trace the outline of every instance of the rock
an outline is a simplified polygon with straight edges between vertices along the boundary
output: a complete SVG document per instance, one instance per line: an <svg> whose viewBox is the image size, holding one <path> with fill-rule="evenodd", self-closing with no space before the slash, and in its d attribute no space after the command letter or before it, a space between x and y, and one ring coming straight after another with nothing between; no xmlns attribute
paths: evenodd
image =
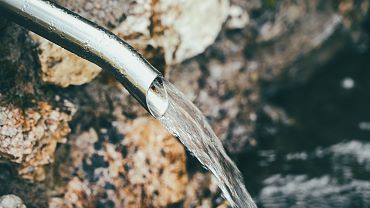
<svg viewBox="0 0 370 208"><path fill-rule="evenodd" d="M121 23L131 12L130 8L131 4L135 4L136 1L108 0L102 0L98 1L92 0L80 0L76 1L76 0L72 1L68 0L57 0L56 2L61 5L70 9L76 12L80 15L100 25L103 25L110 29L111 29ZM137 1L139 3L142 1Z"/></svg>
<svg viewBox="0 0 370 208"><path fill-rule="evenodd" d="M22 199L15 195L5 195L0 197L0 208L26 208L26 207L23 203Z"/></svg>
<svg viewBox="0 0 370 208"><path fill-rule="evenodd" d="M200 1L169 1L165 0L157 1L151 1L143 1L134 5L130 14L114 31L121 37L131 43L142 51L150 45L155 48L163 48L165 60L167 64L175 64L199 54L207 47L214 42L228 13L228 0L214 1L210 0Z"/></svg>
<svg viewBox="0 0 370 208"><path fill-rule="evenodd" d="M71 85L80 85L88 82L95 78L99 73L102 70L94 64L82 58L43 38L31 32L32 39L39 45L37 50L41 65L42 76L42 80L47 83L52 83L64 87Z"/></svg>
<svg viewBox="0 0 370 208"><path fill-rule="evenodd" d="M157 120L149 118L139 118L129 122L116 121L114 127L99 129L97 133L94 129L84 132L74 139L70 140L70 164L59 164L63 166L68 166L61 169L69 169L69 171L64 171L63 178L69 178L66 187L59 190L64 197L53 197L49 202L49 207L79 207L96 206L137 207L145 207L150 206L163 207L183 200L188 179L186 174L185 161L185 152L183 146L162 127ZM111 131L118 131L113 135Z"/></svg>
<svg viewBox="0 0 370 208"><path fill-rule="evenodd" d="M135 119L131 125L117 126L122 128L122 132L126 135L122 143L127 149L127 157L123 164L128 167L127 176L130 184L124 192L129 193L138 193L132 200L127 199L125 205L136 204L144 202L143 206L164 206L178 202L184 198L187 181L185 162L185 150L181 143L178 141L164 129L158 121L153 119ZM140 191L134 188L139 185L146 187L144 191L146 196L142 199Z"/></svg>
<svg viewBox="0 0 370 208"><path fill-rule="evenodd" d="M33 50L30 39L28 37L25 30L11 22L6 22L0 32L0 68L3 70L0 70L0 100L9 100L13 102L21 101L21 99L17 99L36 93L36 89L40 86L40 82L36 68L37 61L33 55Z"/></svg>
<svg viewBox="0 0 370 208"><path fill-rule="evenodd" d="M245 27L250 22L250 18L246 10L244 10L239 6L235 5L231 5L230 9L229 10L229 18L227 22L227 28L232 29L241 29Z"/></svg>
<svg viewBox="0 0 370 208"><path fill-rule="evenodd" d="M186 198L184 202L184 207L216 207L220 208L224 207L228 207L228 203L223 197L222 199L221 193L217 185L217 179L210 173L204 174L200 173L196 173L190 178L186 193Z"/></svg>
<svg viewBox="0 0 370 208"><path fill-rule="evenodd" d="M57 143L65 142L65 137L69 132L68 122L70 121L75 110L74 105L64 99L55 99L54 95L48 96L47 92L42 89L38 75L34 70L37 65L32 53L31 42L26 35L26 31L10 24L1 32L0 39L5 43L0 45L0 51L2 59L0 61L1 74L0 105L0 158L19 164L17 171L24 178L32 180L43 180L45 177L44 166L53 162L54 154Z"/></svg>
<svg viewBox="0 0 370 208"><path fill-rule="evenodd" d="M161 19L164 28L170 28L174 24L173 33L170 29L164 31L164 36L162 40L165 52L165 58L168 64L179 63L184 60L190 58L203 52L208 46L214 42L221 28L221 27L227 16L228 10L228 0L214 1L209 0L207 1L186 1L186 3L177 5L168 1L167 6L165 1L162 6L162 1L158 4L159 12L165 14ZM178 37L178 43L173 46L168 44L167 39L171 40L171 37ZM180 12L172 11L171 8L176 8L177 6L184 9ZM172 13L166 13L163 11L171 11Z"/></svg>
<svg viewBox="0 0 370 208"><path fill-rule="evenodd" d="M47 102L39 102L36 107L25 109L16 108L18 107L11 105L4 107L0 107L0 156L16 163L20 163L19 174L24 178L35 180L43 180L45 177L43 166L52 163L54 159L54 154L57 143L61 143L65 142L65 137L69 132L68 121L71 121L71 115L61 112L57 109L53 109Z"/></svg>

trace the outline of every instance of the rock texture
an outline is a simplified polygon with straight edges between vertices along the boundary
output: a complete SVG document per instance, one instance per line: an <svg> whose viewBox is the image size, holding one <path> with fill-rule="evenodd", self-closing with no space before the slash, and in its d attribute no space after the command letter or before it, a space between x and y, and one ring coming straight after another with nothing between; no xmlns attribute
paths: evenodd
<svg viewBox="0 0 370 208"><path fill-rule="evenodd" d="M25 31L16 26L12 25L7 27L1 31L1 38L4 43L0 45L1 57L0 66L1 70L0 115L0 158L19 164L18 171L23 178L34 180L43 180L45 177L44 166L53 162L54 154L57 144L66 141L66 136L70 131L68 123L71 119L75 109L71 103L54 95L48 95L47 90L42 90L38 74L34 70L38 64L32 55L33 52L28 38Z"/></svg>
<svg viewBox="0 0 370 208"><path fill-rule="evenodd" d="M109 75L102 72L98 77L99 69L43 39L38 37L7 21L0 20L0 195L12 193L20 196L28 207L162 207L179 206L190 207L227 206L215 184L214 180L191 155L187 154L181 144L148 115L132 97ZM179 88L202 109L227 149L236 159L246 151L253 150L258 144L256 127L259 116L267 116L273 119L281 119L284 115L269 105L265 99L279 89L303 83L321 66L340 52L350 47L361 48L368 35L362 27L368 14L369 0L358 1L346 0L339 1L297 0L270 1L264 0L237 0L205 1L123 1L59 0L57 2L108 28L135 46ZM297 182L304 183L311 181L303 180ZM282 176L278 181L286 181Z"/></svg>
<svg viewBox="0 0 370 208"><path fill-rule="evenodd" d="M53 196L49 202L49 207L93 207L97 206L110 207L150 207L161 207L181 201L184 197L187 180L185 164L185 154L183 146L164 129L160 125L158 121L150 118L139 118L128 122L117 121L111 128L102 128L98 130L90 129L69 142L69 155L67 164L59 164L60 175L66 182L66 186L56 187L53 191ZM112 135L112 131L117 131ZM61 195L64 197L56 197Z"/></svg>
<svg viewBox="0 0 370 208"><path fill-rule="evenodd" d="M23 203L22 199L15 195L5 195L0 197L0 208L26 208L26 207Z"/></svg>
<svg viewBox="0 0 370 208"><path fill-rule="evenodd" d="M40 62L41 63L42 79L45 83L48 83L58 85L64 87L71 85L80 85L86 83L90 81L98 75L101 69L94 64L88 61L83 59L78 56L47 40L31 32L32 39L37 43L38 47L37 49Z"/></svg>
<svg viewBox="0 0 370 208"><path fill-rule="evenodd" d="M208 46L214 42L221 27L227 16L228 10L228 0L214 1L210 0L202 1L165 1L145 1L135 4L126 20L121 23L114 31L121 37L127 40L137 47L143 49L149 46L156 48L161 48L164 52L164 58L167 64L172 64L179 63L184 60L199 54Z"/></svg>
<svg viewBox="0 0 370 208"><path fill-rule="evenodd" d="M65 136L69 133L70 130L68 124L71 119L71 115L58 111L58 109L53 109L50 105L45 102L38 102L34 108L21 109L11 105L0 108L0 155L13 162L21 164L19 169L19 173L24 179L38 180L42 180L45 178L45 174L43 166L52 163L54 160L54 153L58 143L64 143L66 140Z"/></svg>

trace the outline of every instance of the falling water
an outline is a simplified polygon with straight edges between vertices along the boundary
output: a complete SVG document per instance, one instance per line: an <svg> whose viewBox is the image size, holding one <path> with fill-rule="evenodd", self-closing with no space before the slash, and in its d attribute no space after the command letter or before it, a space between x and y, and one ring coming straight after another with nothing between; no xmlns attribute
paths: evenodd
<svg viewBox="0 0 370 208"><path fill-rule="evenodd" d="M155 117L157 117L166 128L181 141L200 162L213 173L217 180L220 188L232 207L247 208L252 208L256 207L251 197L245 188L242 176L236 166L227 155L220 141L215 134L198 108L191 102L174 86L169 82L164 79L163 86L157 82L153 84L153 88L148 93L147 101L149 109ZM160 114L158 109L168 109ZM158 99L159 93L163 99ZM160 107L155 108L156 105Z"/></svg>

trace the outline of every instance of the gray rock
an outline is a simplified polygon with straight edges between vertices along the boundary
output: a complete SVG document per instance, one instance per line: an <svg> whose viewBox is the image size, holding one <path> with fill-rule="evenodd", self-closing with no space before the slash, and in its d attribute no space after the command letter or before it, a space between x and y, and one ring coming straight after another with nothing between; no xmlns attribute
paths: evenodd
<svg viewBox="0 0 370 208"><path fill-rule="evenodd" d="M0 208L26 208L26 207L23 203L22 199L15 195L5 195L0 197Z"/></svg>

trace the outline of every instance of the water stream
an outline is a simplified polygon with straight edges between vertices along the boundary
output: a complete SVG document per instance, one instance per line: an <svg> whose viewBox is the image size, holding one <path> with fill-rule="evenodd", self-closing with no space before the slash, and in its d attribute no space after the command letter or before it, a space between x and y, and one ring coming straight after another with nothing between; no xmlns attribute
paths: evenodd
<svg viewBox="0 0 370 208"><path fill-rule="evenodd" d="M147 94L148 106L153 115L159 119L163 125L185 145L190 151L204 166L212 172L217 179L219 187L222 191L224 196L228 201L232 207L247 208L254 208L256 206L246 189L244 183L241 173L226 153L220 141L215 134L198 108L191 102L174 86L169 82L164 79L162 88L162 83L154 83L152 90ZM168 109L163 113L159 109ZM158 94L165 99L158 99ZM163 101L168 99L168 103Z"/></svg>

